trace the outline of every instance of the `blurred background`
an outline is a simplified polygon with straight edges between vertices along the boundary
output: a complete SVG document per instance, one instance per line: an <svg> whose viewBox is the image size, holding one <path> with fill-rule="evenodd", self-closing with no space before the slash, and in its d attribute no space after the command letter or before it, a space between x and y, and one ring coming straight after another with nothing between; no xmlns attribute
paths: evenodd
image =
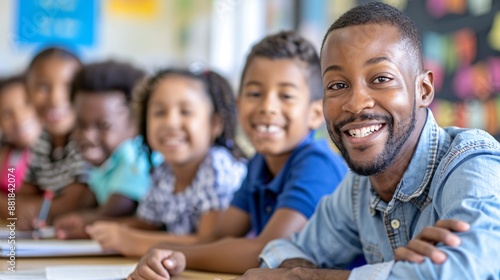
<svg viewBox="0 0 500 280"><path fill-rule="evenodd" d="M0 0L0 76L9 76L23 71L34 54L46 46L62 45L76 52L84 62L91 62L112 58L133 63L152 73L161 68L174 65L197 67L211 67L227 77L237 89L245 57L251 46L266 35L282 30L294 29L299 31L319 48L325 32L333 21L346 10L367 0ZM434 70L437 95L432 110L439 123L444 126L452 125L483 128L500 139L500 0L383 0L404 11L417 23L421 33L427 68Z"/></svg>

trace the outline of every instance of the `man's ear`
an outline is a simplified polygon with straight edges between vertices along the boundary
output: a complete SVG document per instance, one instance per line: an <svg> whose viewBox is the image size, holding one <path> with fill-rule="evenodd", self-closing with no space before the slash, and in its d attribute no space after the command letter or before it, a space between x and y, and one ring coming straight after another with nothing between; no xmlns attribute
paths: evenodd
<svg viewBox="0 0 500 280"><path fill-rule="evenodd" d="M224 130L224 121L222 117L218 114L214 114L212 122L213 122L211 134L213 142L214 140L220 136L221 136Z"/></svg>
<svg viewBox="0 0 500 280"><path fill-rule="evenodd" d="M418 107L422 107L426 108L430 105L433 100L434 96L434 83L433 85L434 77L433 72L429 70L427 70L422 74L420 75L418 81L417 79L418 86L417 84L418 93L417 93L420 100L420 106Z"/></svg>
<svg viewBox="0 0 500 280"><path fill-rule="evenodd" d="M318 100L312 101L309 106L310 106L309 110L308 125L309 129L316 129L320 127L323 124L324 120L323 109L322 100L320 99Z"/></svg>

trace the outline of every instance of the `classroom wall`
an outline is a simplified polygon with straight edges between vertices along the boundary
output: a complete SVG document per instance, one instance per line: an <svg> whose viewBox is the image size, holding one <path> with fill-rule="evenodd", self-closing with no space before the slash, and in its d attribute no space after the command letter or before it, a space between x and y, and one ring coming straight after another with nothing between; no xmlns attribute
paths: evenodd
<svg viewBox="0 0 500 280"><path fill-rule="evenodd" d="M294 28L292 23L283 15L291 9L293 2L286 0L254 0L250 1L234 0L145 0L139 1L119 0L1 0L0 5L0 68L0 77L23 71L30 58L46 43L32 42L20 42L19 37L24 38L18 27L20 22L24 31L26 26L43 26L36 16L22 14L20 6L27 3L32 6L37 6L37 13L54 15L61 18L65 12L61 5L74 4L78 9L79 5L87 6L94 2L95 8L92 20L79 20L83 26L95 25L94 29L86 28L95 35L92 44L83 44L77 40L64 43L78 52L84 62L89 62L112 58L128 61L143 67L151 73L160 68L174 65L188 66L195 62L203 67L212 67L228 77L236 87L240 69L249 47L271 31ZM282 9L273 14L265 14L271 5ZM46 10L41 3L52 3ZM72 16L81 16L82 11L76 11Z"/></svg>
<svg viewBox="0 0 500 280"><path fill-rule="evenodd" d="M211 4L207 1L199 2L203 5L197 5L195 10L189 13L197 14L197 21L192 23L199 32L195 34L198 42L187 47L182 46L177 31L182 23L178 21L175 13L179 11L175 6L175 1L150 1L154 4L151 11L135 12L111 6L112 1L90 0L96 2L95 29L95 41L89 46L74 46L86 62L110 58L126 60L145 67L151 70L175 63L186 63L185 58L190 57L194 60L207 57L207 41L209 21L205 11ZM0 53L0 75L6 75L23 69L35 51L39 49L42 44L34 43L20 44L16 38L17 13L20 1L14 0L0 1ZM63 0L54 0L55 4ZM34 2L39 0L22 0ZM36 25L36 19L31 21Z"/></svg>
<svg viewBox="0 0 500 280"><path fill-rule="evenodd" d="M110 58L127 60L145 68L151 72L159 68L174 65L187 66L194 62L214 68L229 78L236 88L245 57L251 46L266 35L282 30L298 29L319 48L323 34L328 25L337 14L353 5L354 0L342 1L320 0L137 0L1 0L0 5L0 71L0 76L9 75L23 70L31 57L44 43L28 42L20 43L19 37L27 37L19 33L18 22L25 28L29 26L41 27L40 20L32 15L27 16L20 7L36 6L35 13L49 14L55 18L61 18L67 11L66 6L74 6L78 9L67 17L84 17L80 22L89 32L93 30L94 40L91 44L68 43L77 50L84 62L88 62ZM93 2L95 6L93 20L82 16L81 8L90 6ZM92 23L94 28L89 28Z"/></svg>
<svg viewBox="0 0 500 280"><path fill-rule="evenodd" d="M35 13L50 14L53 18L65 20L65 12L70 14L67 18L79 18L80 26L93 34L91 43L78 41L69 43L81 56L84 62L89 62L112 58L128 61L143 67L149 72L172 65L204 67L210 67L222 73L237 88L245 57L252 45L266 35L282 30L297 29L318 48L329 25L342 13L356 4L373 0L350 0L346 1L324 0L111 0L1 0L0 5L0 76L12 75L23 70L31 57L45 43L35 42L21 42L28 36L20 31L36 27L46 27L39 18L22 12L21 7L37 7ZM418 1L400 0L382 0L407 12L420 29L426 58L426 66L436 71L436 101L431 107L439 123L444 126L451 125L483 128L500 138L500 0L422 0ZM62 32L70 30L71 24L61 24L54 28ZM93 5L90 16L82 16ZM79 7L71 15L71 7Z"/></svg>

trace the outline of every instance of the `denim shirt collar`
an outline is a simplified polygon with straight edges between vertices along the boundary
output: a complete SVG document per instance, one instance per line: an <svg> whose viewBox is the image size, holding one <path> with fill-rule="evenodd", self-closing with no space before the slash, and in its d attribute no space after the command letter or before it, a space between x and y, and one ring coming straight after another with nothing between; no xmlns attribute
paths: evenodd
<svg viewBox="0 0 500 280"><path fill-rule="evenodd" d="M439 135L440 129L435 120L431 111L427 108L427 118L415 150L409 165L396 189L392 199L386 205L372 188L372 198L370 202L370 212L374 214L374 210L385 211L387 207L392 207L396 200L404 202L412 202L415 206L421 210L433 200L427 195L434 172L439 163L438 156L440 148L439 147Z"/></svg>

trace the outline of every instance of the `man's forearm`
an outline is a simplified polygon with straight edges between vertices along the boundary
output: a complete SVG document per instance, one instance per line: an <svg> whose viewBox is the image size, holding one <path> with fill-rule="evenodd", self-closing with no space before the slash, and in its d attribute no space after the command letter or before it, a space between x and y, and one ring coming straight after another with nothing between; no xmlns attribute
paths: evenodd
<svg viewBox="0 0 500 280"><path fill-rule="evenodd" d="M350 271L345 270L327 269L312 268L302 267L297 267L290 269L286 279L301 280L320 280L324 279L339 280L345 280L349 279Z"/></svg>

